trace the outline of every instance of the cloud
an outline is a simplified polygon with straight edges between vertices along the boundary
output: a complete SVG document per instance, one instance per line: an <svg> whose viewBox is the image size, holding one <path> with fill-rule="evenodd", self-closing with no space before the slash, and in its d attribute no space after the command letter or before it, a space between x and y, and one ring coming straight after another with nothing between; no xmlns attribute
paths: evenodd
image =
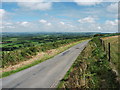
<svg viewBox="0 0 120 90"><path fill-rule="evenodd" d="M29 26L30 23L26 21L22 22L20 22L20 25L25 26L25 27Z"/></svg>
<svg viewBox="0 0 120 90"><path fill-rule="evenodd" d="M0 29L3 29L4 28L3 23L4 19L6 19L7 12L3 9L0 9Z"/></svg>
<svg viewBox="0 0 120 90"><path fill-rule="evenodd" d="M96 28L101 29L101 27L99 26Z"/></svg>
<svg viewBox="0 0 120 90"><path fill-rule="evenodd" d="M65 23L64 22L60 22L60 24L65 25Z"/></svg>
<svg viewBox="0 0 120 90"><path fill-rule="evenodd" d="M0 26L0 28L5 29L11 29L15 28L14 24L9 22L2 22L2 26Z"/></svg>
<svg viewBox="0 0 120 90"><path fill-rule="evenodd" d="M40 23L47 23L47 21L43 19L39 20Z"/></svg>
<svg viewBox="0 0 120 90"><path fill-rule="evenodd" d="M11 22L3 23L3 27L0 27L1 28L5 31L10 32L34 32L38 31L36 32L49 32L47 31L52 32L117 32L118 30L117 26L118 21L117 19L112 21L111 20L107 20L107 21L101 24L96 22L97 23L86 23L88 24L84 23L80 24L76 21L76 23L74 22L65 22L63 26L63 22L54 20L54 21L49 22L43 19L39 20L43 22L44 20L44 23L38 23L39 21L30 22L26 21L13 23Z"/></svg>
<svg viewBox="0 0 120 90"><path fill-rule="evenodd" d="M95 22L95 18L91 17L86 17L82 19L77 20L79 21L77 22L84 23L94 23Z"/></svg>
<svg viewBox="0 0 120 90"><path fill-rule="evenodd" d="M4 9L0 9L0 15L4 15L6 12Z"/></svg>
<svg viewBox="0 0 120 90"><path fill-rule="evenodd" d="M39 22L45 25L50 26L53 24L49 22L46 20L42 19L40 20L39 21Z"/></svg>
<svg viewBox="0 0 120 90"><path fill-rule="evenodd" d="M21 9L21 8L16 11L14 11L15 15L14 15L10 15L12 16L11 20L8 20L12 22L5 21L8 22L4 24L3 27L0 27L1 28L4 30L10 32L8 31L26 32L33 32L35 31L40 32L38 31L42 32L46 31L51 32L56 32L54 31L61 32L101 32L99 31L106 32L113 32L118 30L117 27L117 22L119 21L112 19L115 19L115 17L112 18L109 16L108 15L114 16L116 14L114 13L108 12L107 13L105 8L108 8L108 4L105 4L105 7L93 8L94 7L88 8L90 7L85 6L85 8L80 10L78 9L69 9L69 8L65 10L63 9L60 10L59 13L53 9L53 11L51 10L49 14L49 11L31 11L34 10L42 10L37 8L31 10L31 6L35 7L36 5L36 4L34 5L29 2L25 3L25 2L22 3L21 1L22 5L23 3L27 5L23 6L20 6L24 8L20 11L17 11ZM3 13L5 16L7 12L4 9L3 8L0 13ZM88 4L88 2L86 2L87 4L85 5L94 5L99 3L92 3ZM115 3L110 3L109 6L113 7ZM66 16L62 18L57 17L58 16ZM21 17L25 19L19 19L17 17ZM26 14L26 9L29 9L29 10ZM40 3L41 2L36 2L38 3ZM24 6L29 5L26 7ZM106 21L104 20L109 19ZM9 11L8 9L7 11ZM13 17L15 16L15 18ZM16 17L17 19L15 19ZM99 17L99 21L98 19ZM112 21L110 20L114 20ZM29 12L31 13L28 13ZM41 19L38 19L39 18ZM18 21L19 20L21 21Z"/></svg>
<svg viewBox="0 0 120 90"><path fill-rule="evenodd" d="M47 23L48 27L49 26L53 25L51 23Z"/></svg>
<svg viewBox="0 0 120 90"><path fill-rule="evenodd" d="M23 8L25 9L32 10L47 10L51 9L52 5L52 3L50 2L45 2L42 0L41 1L43 2L36 2L33 0L33 2L18 2L18 5Z"/></svg>
<svg viewBox="0 0 120 90"><path fill-rule="evenodd" d="M3 9L0 9L0 20L1 22L3 18L5 18L7 12Z"/></svg>
<svg viewBox="0 0 120 90"><path fill-rule="evenodd" d="M118 3L114 3L110 4L107 8L107 11L114 13L117 13L118 11Z"/></svg>
<svg viewBox="0 0 120 90"><path fill-rule="evenodd" d="M70 24L66 24L70 27L73 28L75 28L75 26Z"/></svg>
<svg viewBox="0 0 120 90"><path fill-rule="evenodd" d="M69 22L64 22L60 21L58 25L58 27L64 29L62 30L66 29L74 31L73 30L77 27L73 25L75 23ZM62 28L61 26L62 24Z"/></svg>
<svg viewBox="0 0 120 90"><path fill-rule="evenodd" d="M112 21L110 20L106 20L106 22L100 25L101 29L101 32L108 33L113 33L118 32L118 20L117 19Z"/></svg>
<svg viewBox="0 0 120 90"><path fill-rule="evenodd" d="M99 4L104 0L83 0L85 1L81 0L74 0L74 3L75 1L78 5L89 6Z"/></svg>
<svg viewBox="0 0 120 90"><path fill-rule="evenodd" d="M5 26L8 28L16 28L13 26Z"/></svg>
<svg viewBox="0 0 120 90"><path fill-rule="evenodd" d="M13 13L9 12L4 9L0 9L0 26L1 28L3 23L7 24L11 24L9 23L7 22L11 20L11 16L14 15ZM3 26L3 28L4 28L4 27Z"/></svg>
<svg viewBox="0 0 120 90"><path fill-rule="evenodd" d="M118 25L118 20L114 20L114 21L107 20L105 23L106 25L110 25L114 26Z"/></svg>

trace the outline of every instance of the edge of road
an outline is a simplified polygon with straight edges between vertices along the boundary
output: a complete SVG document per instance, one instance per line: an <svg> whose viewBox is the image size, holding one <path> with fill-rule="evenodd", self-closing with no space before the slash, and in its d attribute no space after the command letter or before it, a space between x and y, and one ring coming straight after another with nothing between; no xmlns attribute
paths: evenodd
<svg viewBox="0 0 120 90"><path fill-rule="evenodd" d="M31 69L33 67L37 67L37 65L39 65L41 63L48 61L48 60L53 58L58 55L67 51L72 47L73 47L78 44L84 42L88 40L91 40L89 39L84 39L86 40L81 40L76 42L76 43L65 49L65 50L58 53L50 57L46 58L43 60L37 60L33 62L32 63L21 67L16 69L17 70L6 71L8 72L3 72L0 78L0 79L14 74L18 73L22 71L26 71L26 69ZM5 74L5 75L4 76L4 74ZM7 74L9 75L6 75Z"/></svg>

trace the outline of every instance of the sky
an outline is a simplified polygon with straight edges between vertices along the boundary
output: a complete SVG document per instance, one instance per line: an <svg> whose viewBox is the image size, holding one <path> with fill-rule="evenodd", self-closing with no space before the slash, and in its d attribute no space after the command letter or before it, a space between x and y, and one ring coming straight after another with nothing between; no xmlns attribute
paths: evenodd
<svg viewBox="0 0 120 90"><path fill-rule="evenodd" d="M93 2L80 2L80 0L76 0L69 2L44 2L44 0L41 0L41 2L34 2L37 0L32 0L32 2L21 2L18 0L20 2L2 2L2 6L0 9L0 22L0 29L2 29L2 32L98 32L109 33L118 32L118 3L116 2L105 2L99 1L101 2L95 2L98 0L93 0Z"/></svg>

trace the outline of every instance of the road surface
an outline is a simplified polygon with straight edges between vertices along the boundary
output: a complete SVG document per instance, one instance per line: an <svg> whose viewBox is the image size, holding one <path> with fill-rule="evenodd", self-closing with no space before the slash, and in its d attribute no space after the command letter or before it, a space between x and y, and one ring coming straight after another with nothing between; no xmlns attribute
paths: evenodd
<svg viewBox="0 0 120 90"><path fill-rule="evenodd" d="M32 67L19 72L9 76L2 79L0 79L1 82L2 80L2 88L55 88L59 82L64 76L69 69L80 53L85 47L89 41L90 40L83 42L74 46L63 52L50 59L43 62Z"/></svg>

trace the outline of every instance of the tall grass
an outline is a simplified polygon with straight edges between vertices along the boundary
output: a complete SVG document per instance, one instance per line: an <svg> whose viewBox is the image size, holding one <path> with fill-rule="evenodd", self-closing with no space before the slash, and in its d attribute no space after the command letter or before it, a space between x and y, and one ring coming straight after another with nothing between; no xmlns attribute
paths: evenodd
<svg viewBox="0 0 120 90"><path fill-rule="evenodd" d="M105 89L111 88L115 88L119 87L119 85L116 81L115 79L116 77L115 73L113 73L111 68L107 59L107 56L105 52L104 52L99 38L93 38L89 43L88 45L82 52L78 57L74 63L71 68L67 73L64 78L63 78L58 86L58 88L76 88L83 89L90 88L88 89L97 88L107 88Z"/></svg>
<svg viewBox="0 0 120 90"><path fill-rule="evenodd" d="M105 43L106 52L108 52L108 43L110 43L110 49L111 55L110 53L111 58L110 62L111 60L111 62L119 73L120 75L120 62L119 58L120 54L119 47L120 46L119 39L120 36L116 37L118 36L114 37L109 37L105 39L104 38L102 39L106 42Z"/></svg>

